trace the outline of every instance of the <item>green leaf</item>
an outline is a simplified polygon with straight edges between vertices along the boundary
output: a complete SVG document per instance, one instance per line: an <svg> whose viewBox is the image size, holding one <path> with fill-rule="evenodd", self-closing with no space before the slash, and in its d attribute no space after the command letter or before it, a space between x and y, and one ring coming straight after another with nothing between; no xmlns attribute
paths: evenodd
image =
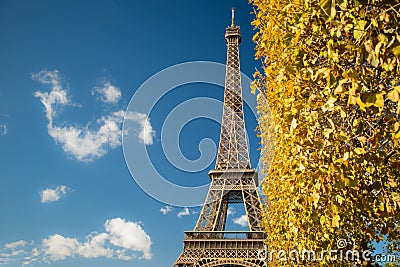
<svg viewBox="0 0 400 267"><path fill-rule="evenodd" d="M356 187L358 183L357 182L356 180L348 179L350 178L345 178L345 185L351 187Z"/></svg>
<svg viewBox="0 0 400 267"><path fill-rule="evenodd" d="M321 0L319 4L321 8L326 16L334 17L336 13L335 6L335 0Z"/></svg>

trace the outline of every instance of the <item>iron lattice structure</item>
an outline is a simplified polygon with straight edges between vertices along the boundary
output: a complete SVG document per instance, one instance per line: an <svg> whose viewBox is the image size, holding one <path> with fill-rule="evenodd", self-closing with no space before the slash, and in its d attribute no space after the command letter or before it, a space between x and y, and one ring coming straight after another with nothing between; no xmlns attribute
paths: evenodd
<svg viewBox="0 0 400 267"><path fill-rule="evenodd" d="M264 235L261 224L261 202L257 191L258 179L256 170L250 167L249 154L244 121L242 93L240 70L239 49L241 38L240 27L234 24L234 9L232 9L232 24L226 28L225 38L227 46L227 57L222 125L218 152L215 169L209 172L211 183L207 196L194 231L190 232L185 232L184 245L183 251L175 262L174 267L186 267L239 266L257 267L266 266L266 263L258 258L259 251L264 249ZM225 227L229 203L243 203L247 216L249 231L237 232L225 231Z"/></svg>

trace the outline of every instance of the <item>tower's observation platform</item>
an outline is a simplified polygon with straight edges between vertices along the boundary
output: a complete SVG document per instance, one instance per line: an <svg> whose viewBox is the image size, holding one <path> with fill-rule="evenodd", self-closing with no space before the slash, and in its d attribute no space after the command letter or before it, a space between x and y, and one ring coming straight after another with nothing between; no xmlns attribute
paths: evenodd
<svg viewBox="0 0 400 267"><path fill-rule="evenodd" d="M180 266L218 266L214 264L243 264L243 260L252 265L245 265L248 266L264 266L262 261L258 259L259 251L264 245L265 234L261 231L258 232L254 231L194 231L190 232L185 232L184 245L185 249L177 263ZM194 262L197 262L197 265L190 265Z"/></svg>

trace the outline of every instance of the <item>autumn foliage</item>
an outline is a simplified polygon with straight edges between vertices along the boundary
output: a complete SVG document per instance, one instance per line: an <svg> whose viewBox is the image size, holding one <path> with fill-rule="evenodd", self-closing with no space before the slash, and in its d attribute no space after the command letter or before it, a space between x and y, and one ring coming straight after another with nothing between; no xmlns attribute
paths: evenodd
<svg viewBox="0 0 400 267"><path fill-rule="evenodd" d="M385 240L389 248L398 252L400 248L400 92L400 1L358 0L250 0L254 6L256 19L252 22L257 31L253 38L256 45L256 57L262 61L263 69L255 73L253 87L266 97L275 125L271 131L271 121L263 115L260 122L260 135L265 145L261 153L265 164L271 156L270 141L275 140L275 153L263 189L268 200L265 217L268 251L303 249L320 251L337 248L338 239L347 240L346 250L365 250L373 246L373 242ZM334 261L325 255L323 262L274 261L271 265L351 266L349 262ZM259 109L262 114L267 114L267 106L260 101Z"/></svg>

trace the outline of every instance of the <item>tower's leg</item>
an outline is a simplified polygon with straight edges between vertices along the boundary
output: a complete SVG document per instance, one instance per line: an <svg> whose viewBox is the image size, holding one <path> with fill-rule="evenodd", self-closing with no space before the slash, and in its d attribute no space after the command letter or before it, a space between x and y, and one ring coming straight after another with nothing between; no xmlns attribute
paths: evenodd
<svg viewBox="0 0 400 267"><path fill-rule="evenodd" d="M241 180L241 183L243 200L247 215L250 231L262 231L262 213L260 201L255 182L253 178L245 178Z"/></svg>
<svg viewBox="0 0 400 267"><path fill-rule="evenodd" d="M203 206L202 210L195 228L195 231L211 231L215 230L218 224L218 220L220 216L225 184L225 179L213 179L207 196L205 204Z"/></svg>
<svg viewBox="0 0 400 267"><path fill-rule="evenodd" d="M221 203L220 210L218 214L217 224L216 227L216 231L224 231L225 229L226 220L228 207L229 195L230 194L224 193Z"/></svg>

